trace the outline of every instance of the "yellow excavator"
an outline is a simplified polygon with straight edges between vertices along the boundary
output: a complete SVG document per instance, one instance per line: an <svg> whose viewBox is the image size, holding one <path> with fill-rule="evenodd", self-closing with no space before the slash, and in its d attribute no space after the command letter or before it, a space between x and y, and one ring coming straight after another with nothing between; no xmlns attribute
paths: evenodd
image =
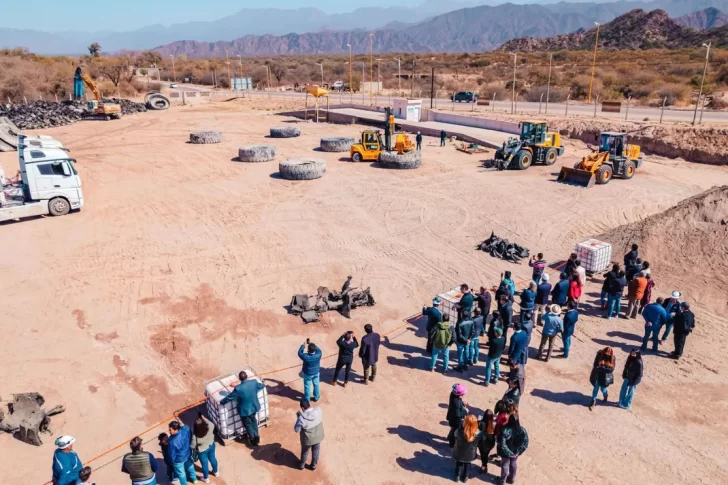
<svg viewBox="0 0 728 485"><path fill-rule="evenodd" d="M585 157L572 168L562 167L557 179L560 182L589 188L595 184L607 184L615 175L624 179L631 179L643 162L640 146L627 144L627 133L603 132L600 136L600 144L598 148Z"/></svg>
<svg viewBox="0 0 728 485"><path fill-rule="evenodd" d="M116 103L102 101L100 91L90 76L78 68L77 73L86 86L93 92L95 99L88 101L87 112L84 116L85 119L96 119L101 120L120 119L122 115L121 106Z"/></svg>
<svg viewBox="0 0 728 485"><path fill-rule="evenodd" d="M380 130L366 130L362 132L360 143L353 144L350 149L350 154L351 160L355 162L368 161L378 161L382 151L393 151L401 154L412 151L415 147L410 137L402 133L395 133L395 119L391 112L390 108L385 108L385 122L384 141ZM392 146L392 135L396 136L394 146Z"/></svg>

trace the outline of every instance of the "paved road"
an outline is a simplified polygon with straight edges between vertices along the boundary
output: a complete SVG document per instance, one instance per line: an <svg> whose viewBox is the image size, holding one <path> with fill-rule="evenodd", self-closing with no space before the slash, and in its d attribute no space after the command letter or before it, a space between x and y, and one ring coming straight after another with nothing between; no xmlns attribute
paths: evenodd
<svg viewBox="0 0 728 485"><path fill-rule="evenodd" d="M441 99L434 103L435 107L442 110L452 109L456 111L476 111L486 113L490 111L504 112L509 113L511 109L511 101L496 101L494 106L475 106L471 103L453 103L449 100ZM660 109L656 108L631 106L627 118L632 121L641 121L648 117L650 121L660 121ZM689 109L665 109L662 121L672 121L691 122L693 117L693 111ZM365 94L359 94L333 93L330 99L332 103L348 103L352 101L357 104L369 104L369 96ZM568 111L569 116L594 117L594 106L581 103L574 102L569 104ZM265 97L302 98L305 94L292 92L270 92L254 91L246 94L258 97ZM703 122L721 122L728 123L728 111L714 111L706 110L703 114ZM539 114L539 102L517 102L517 112L525 114ZM625 104L623 104L621 113L604 113L599 111L602 106L598 107L597 118L624 119L627 114ZM562 115L566 114L566 105L562 103L549 103L549 114ZM375 105L382 105L389 102L390 96L375 96L371 99ZM430 99L423 99L423 106L430 107ZM541 113L545 113L545 104L541 104Z"/></svg>

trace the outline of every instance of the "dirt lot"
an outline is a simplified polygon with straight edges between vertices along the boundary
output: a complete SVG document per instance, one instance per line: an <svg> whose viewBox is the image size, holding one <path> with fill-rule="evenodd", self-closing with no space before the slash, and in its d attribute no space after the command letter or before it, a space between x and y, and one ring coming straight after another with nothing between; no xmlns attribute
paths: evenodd
<svg viewBox="0 0 728 485"><path fill-rule="evenodd" d="M54 419L54 435L74 434L81 459L89 460L201 397L204 380L250 365L261 373L297 364L297 348L307 336L331 353L338 335L370 322L382 333L398 327L436 293L465 281L475 286L496 284L500 272L510 268L519 279L529 277L530 269L496 260L473 247L493 231L543 253L551 263L562 260L578 241L663 210L714 185L728 183L728 169L652 157L635 178L585 190L555 183L556 167L533 167L525 172L480 173L478 159L426 138L422 169L400 172L338 161L341 155L315 152L320 136L356 135L360 127L299 124L304 136L285 140L266 139L268 128L293 121L231 103L130 116L115 122L86 122L46 131L70 147L83 179L86 205L82 212L59 218L41 218L0 226L4 351L0 372L1 392L40 391L51 405L64 402L68 411ZM648 354L632 413L610 405L588 411L589 374L595 351L606 345L615 346L619 371L643 332L641 321L607 321L593 316L601 282L593 279L587 287L586 312L579 320L570 359L529 360L527 394L521 401L522 422L530 433L530 447L520 462L520 484L576 483L633 484L728 483L728 424L721 418L728 410L728 387L725 376L727 320L696 304L697 327L680 362ZM292 429L302 385L296 369L270 375L272 425L262 431L262 446L254 452L237 442L217 450L223 476L212 483L430 484L448 482L454 469L443 423L449 390L455 382L468 380L467 400L479 415L505 392L505 384L482 388L483 363L467 375L427 373L422 334L408 327L389 336L382 351L378 382L367 388L357 382L344 389L321 383L326 436L317 472L292 470L300 444ZM329 314L322 323L307 326L284 312L292 294L341 284L347 273L355 274L354 285L371 286L379 305L354 312L351 321ZM277 163L244 164L233 161L241 144L275 142L280 157L317 156L328 160L327 176L314 182L290 182L276 178ZM0 434L3 482L41 485L51 477L52 438L39 449ZM94 481L100 485L128 484L118 467L124 447L94 462ZM220 128L227 139L220 145L187 145L189 131ZM582 142L569 142L563 163L570 165L587 150ZM9 175L15 174L15 154L2 154L0 160ZM142 435L155 454L157 428ZM321 380L330 381L334 361L327 359ZM615 401L622 380L618 371L610 400ZM667 294L657 273L656 296Z"/></svg>

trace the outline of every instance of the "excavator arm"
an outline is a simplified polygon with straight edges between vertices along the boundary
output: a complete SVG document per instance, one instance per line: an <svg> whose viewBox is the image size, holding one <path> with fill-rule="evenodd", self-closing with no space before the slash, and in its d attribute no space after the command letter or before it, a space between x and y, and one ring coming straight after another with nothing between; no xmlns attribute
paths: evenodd
<svg viewBox="0 0 728 485"><path fill-rule="evenodd" d="M89 89L93 92L96 100L100 102L101 100L101 96L99 91L95 83L89 75L84 72L81 72L81 77L84 82Z"/></svg>

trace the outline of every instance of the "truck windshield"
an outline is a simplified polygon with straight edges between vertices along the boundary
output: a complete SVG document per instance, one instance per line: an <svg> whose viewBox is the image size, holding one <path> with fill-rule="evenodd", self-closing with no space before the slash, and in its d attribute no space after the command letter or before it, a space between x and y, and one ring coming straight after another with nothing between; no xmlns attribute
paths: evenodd
<svg viewBox="0 0 728 485"><path fill-rule="evenodd" d="M76 159L70 159L67 161L72 162L68 164L70 167L71 172L75 175L78 175L78 173L75 168Z"/></svg>

